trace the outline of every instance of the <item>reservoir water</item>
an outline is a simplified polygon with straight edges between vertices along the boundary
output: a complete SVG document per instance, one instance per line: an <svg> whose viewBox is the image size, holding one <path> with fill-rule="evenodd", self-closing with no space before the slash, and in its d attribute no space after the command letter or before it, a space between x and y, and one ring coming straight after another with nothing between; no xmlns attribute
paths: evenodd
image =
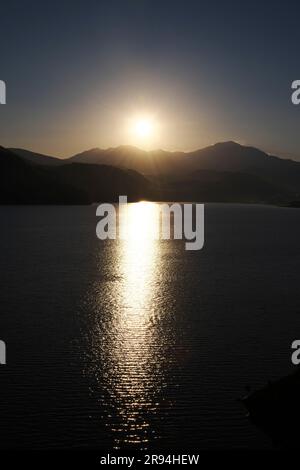
<svg viewBox="0 0 300 470"><path fill-rule="evenodd" d="M205 245L201 251L185 251L183 240L154 240L145 236L158 206L150 203L151 211L139 203L130 205L132 230L138 235L130 240L98 240L96 236L96 207L1 207L1 252L0 337L6 344L6 365L0 365L0 390L1 448L92 448L109 452L118 449L127 449L170 452L209 449L269 448L271 442L249 422L238 399L245 394L245 387L256 388L291 371L291 342L300 338L300 297L299 293L300 239L300 210L256 205L205 204Z"/></svg>

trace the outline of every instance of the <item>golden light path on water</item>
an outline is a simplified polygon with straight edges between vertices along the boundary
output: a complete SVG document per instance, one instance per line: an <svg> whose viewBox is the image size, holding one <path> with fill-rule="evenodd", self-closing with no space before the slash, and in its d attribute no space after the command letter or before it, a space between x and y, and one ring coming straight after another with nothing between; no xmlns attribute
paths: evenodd
<svg viewBox="0 0 300 470"><path fill-rule="evenodd" d="M126 427L126 439L128 443L138 443L147 442L149 424L145 419L145 410L155 406L152 399L155 392L152 388L157 386L155 369L153 371L153 363L158 366L155 354L155 327L153 321L151 304L154 286L156 282L156 267L158 263L158 242L154 239L153 234L159 221L159 207L155 204L143 202L123 207L120 212L120 229L127 232L127 239L121 242L121 252L120 265L123 281L120 287L120 296L123 308L119 310L117 332L114 345L115 375L114 387L120 403L119 411L121 418L121 433Z"/></svg>
<svg viewBox="0 0 300 470"><path fill-rule="evenodd" d="M146 448L149 441L155 438L155 430L153 426L158 409L161 392L166 382L165 374L167 357L166 350L167 337L169 333L164 322L161 306L163 295L161 288L162 263L161 244L154 235L159 226L159 205L154 203L140 202L121 206L119 216L119 227L121 232L127 229L127 239L115 241L101 242L99 269L100 279L108 265L108 275L97 284L89 299L95 305L90 310L88 343L89 355L89 372L96 382L93 391L101 396L100 400L101 416L113 438L115 448L127 446Z"/></svg>

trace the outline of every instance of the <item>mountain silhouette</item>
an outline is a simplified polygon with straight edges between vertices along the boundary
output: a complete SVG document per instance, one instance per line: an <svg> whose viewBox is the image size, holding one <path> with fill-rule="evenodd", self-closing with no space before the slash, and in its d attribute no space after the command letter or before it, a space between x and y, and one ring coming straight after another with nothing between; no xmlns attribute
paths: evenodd
<svg viewBox="0 0 300 470"><path fill-rule="evenodd" d="M132 170L122 169L106 165L99 165L75 163L58 166L54 168L52 167L48 169L49 173L62 183L69 185L73 185L83 191L92 202L105 201L109 201L113 202L118 201L120 195L126 195L129 201L133 201L145 198L149 198L153 197L153 192L151 183L142 175Z"/></svg>
<svg viewBox="0 0 300 470"><path fill-rule="evenodd" d="M0 147L0 204L85 204L100 201L116 201L121 194L127 195L129 200L134 200L144 197L151 197L150 184L143 176L131 170L123 170L113 167L100 165L68 164L57 166L38 165L28 161L7 149Z"/></svg>
<svg viewBox="0 0 300 470"><path fill-rule="evenodd" d="M222 171L230 171L241 172L257 176L264 179L271 184L275 184L299 194L300 188L300 163L292 160L282 159L278 157L269 155L262 151L253 147L243 146L234 142L226 142L224 143L219 143L204 149L195 151L188 154L188 159L186 166L195 169L204 169Z"/></svg>
<svg viewBox="0 0 300 470"><path fill-rule="evenodd" d="M81 190L56 179L47 169L41 166L31 164L9 150L0 146L0 204L85 204L89 201L87 195Z"/></svg>
<svg viewBox="0 0 300 470"><path fill-rule="evenodd" d="M73 156L68 160L86 163L98 163L130 168L140 172L145 175L166 175L170 177L176 177L190 174L194 171L201 170L208 170L245 173L265 179L268 183L277 185L291 191L298 193L300 189L300 162L283 159L268 154L256 148L241 145L232 141L214 144L202 149L187 153L179 152L168 152L161 150L147 152L134 147L124 146L106 150L94 149Z"/></svg>
<svg viewBox="0 0 300 470"><path fill-rule="evenodd" d="M245 173L231 172L224 172L209 170L197 170L184 179L182 175L181 180L164 180L160 185L156 184L158 188L164 188L160 195L160 199L166 200L218 202L232 202L255 203L263 202L276 204L279 203L285 204L295 199L295 194L291 191L269 182L257 176Z"/></svg>
<svg viewBox="0 0 300 470"><path fill-rule="evenodd" d="M300 162L272 156L254 147L244 146L232 141L227 141L191 152L170 152L162 150L148 151L125 145L114 148L104 149L94 148L65 159L59 159L20 149L13 149L12 154L19 157L37 171L43 171L43 178L50 178L62 187L72 188L82 192L89 201L94 202L102 200L117 200L119 194L127 194L130 200L146 199L184 201L255 202L263 202L287 204L293 201L293 206L297 207L300 196Z"/></svg>
<svg viewBox="0 0 300 470"><path fill-rule="evenodd" d="M64 160L59 159L59 158L42 154L33 152L28 150L16 148L9 148L10 151L26 160L41 165L59 165L64 163Z"/></svg>
<svg viewBox="0 0 300 470"><path fill-rule="evenodd" d="M267 182L292 191L299 197L300 179L300 162L286 159L270 155L254 147L244 146L232 141L213 144L208 147L190 152L172 152L161 150L148 151L125 145L107 149L94 148L75 155L65 160L58 159L49 161L48 155L46 160L51 164L73 163L78 162L82 163L111 165L121 168L132 169L147 176L176 178L191 175L193 171L202 170L210 170L227 172L246 173L262 178ZM29 155L23 151L18 150L19 155L38 161L38 154ZM41 163L44 157L40 156Z"/></svg>
<svg viewBox="0 0 300 470"><path fill-rule="evenodd" d="M70 162L75 162L99 164L105 164L134 170L146 175L153 175L168 174L173 168L177 168L185 154L180 152L168 152L163 150L145 151L133 146L122 145L118 147L104 150L97 148L91 149L76 155L67 160Z"/></svg>

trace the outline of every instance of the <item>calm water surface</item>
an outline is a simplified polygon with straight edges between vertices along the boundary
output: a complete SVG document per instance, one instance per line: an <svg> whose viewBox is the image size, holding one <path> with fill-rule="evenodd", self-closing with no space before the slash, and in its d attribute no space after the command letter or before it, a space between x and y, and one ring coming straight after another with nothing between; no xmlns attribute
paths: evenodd
<svg viewBox="0 0 300 470"><path fill-rule="evenodd" d="M135 237L121 241L99 241L96 237L96 207L1 207L1 257L0 338L6 341L8 365L0 367L0 387L1 447L44 448L95 448L106 451L134 449L161 450L166 452L208 449L255 448L271 447L268 439L249 423L237 399L243 395L247 384L255 388L290 371L290 343L300 336L299 262L300 210L260 206L208 204L205 209L205 248L200 251L185 251L183 241L159 241L147 236L156 220L157 204L130 204L130 225Z"/></svg>

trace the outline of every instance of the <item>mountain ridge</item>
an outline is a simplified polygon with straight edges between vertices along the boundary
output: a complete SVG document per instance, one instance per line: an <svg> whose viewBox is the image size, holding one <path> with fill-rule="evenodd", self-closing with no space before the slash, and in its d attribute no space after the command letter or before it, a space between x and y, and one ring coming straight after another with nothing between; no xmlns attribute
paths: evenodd
<svg viewBox="0 0 300 470"><path fill-rule="evenodd" d="M42 166L56 178L61 178L71 186L76 179L77 187L89 194L92 201L114 196L118 188L123 195L125 190L134 197L151 198L155 200L185 200L263 202L283 203L300 200L300 162L293 161L270 155L257 148L242 145L233 141L217 143L207 147L190 152L170 152L162 150L146 151L133 146L124 145L107 149L92 148L67 159L59 160L47 156L46 164L40 165L41 154L28 155L28 151L18 151L18 155L32 165ZM110 191L97 189L97 178L102 185L106 186L105 175L108 175L113 186ZM83 175L79 174L78 168L71 165L80 165ZM94 182L90 191L88 181ZM124 180L132 182L125 185ZM115 168L114 172L106 168ZM122 172L118 175L116 169Z"/></svg>
<svg viewBox="0 0 300 470"><path fill-rule="evenodd" d="M150 183L142 176L132 170L124 170L112 166L102 165L91 165L76 163L61 165L40 165L21 157L10 150L0 146L0 204L89 204L100 201L117 201L120 194L126 194L129 200L137 200L143 197L151 197Z"/></svg>

